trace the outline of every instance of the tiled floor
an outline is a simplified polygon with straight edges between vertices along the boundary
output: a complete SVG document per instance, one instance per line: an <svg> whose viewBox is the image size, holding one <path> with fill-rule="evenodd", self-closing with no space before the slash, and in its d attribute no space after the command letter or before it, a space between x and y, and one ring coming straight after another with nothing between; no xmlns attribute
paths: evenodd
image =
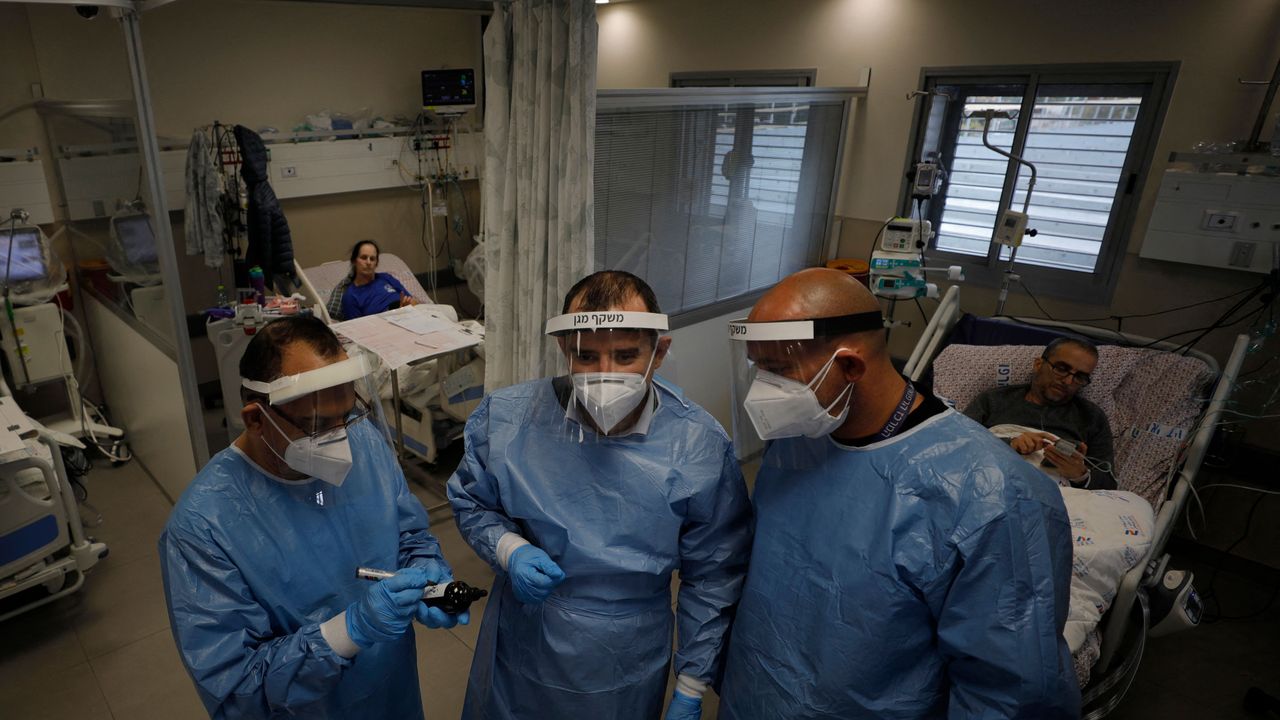
<svg viewBox="0 0 1280 720"><path fill-rule="evenodd" d="M109 545L112 554L92 572L80 593L0 624L0 717L16 720L180 719L206 716L181 665L168 629L155 544L170 504L137 463L117 468L98 467L90 477L90 500L102 512L103 522L89 532ZM1246 718L1239 704L1246 689L1255 684L1272 693L1280 693L1280 608L1273 607L1266 615L1251 621L1221 622L1150 642L1134 688L1113 717L1122 720L1185 718ZM427 718L458 718L483 606L472 609L476 624L443 632L417 627L420 681ZM493 574L462 541L450 520L433 523L457 577L485 587ZM1242 612L1266 597L1267 591L1226 575L1217 583L1230 612ZM415 485L415 490L428 506L438 503L440 498ZM716 716L713 697L704 716L710 720Z"/></svg>

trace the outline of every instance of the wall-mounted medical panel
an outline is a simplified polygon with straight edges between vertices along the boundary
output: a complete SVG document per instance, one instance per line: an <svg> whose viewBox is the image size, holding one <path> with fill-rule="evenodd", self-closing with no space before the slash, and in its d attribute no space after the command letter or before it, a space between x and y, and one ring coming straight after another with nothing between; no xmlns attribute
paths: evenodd
<svg viewBox="0 0 1280 720"><path fill-rule="evenodd" d="M0 157L15 159L0 163L0 222L8 219L11 212L16 209L25 210L29 215L26 223L43 224L53 222L54 215L43 165L36 149L0 150Z"/></svg>
<svg viewBox="0 0 1280 720"><path fill-rule="evenodd" d="M452 171L462 180L478 178L482 162L481 134L476 133L460 133L450 139L445 136L427 136L417 139L405 136L294 143L276 143L268 146L270 154L270 182L281 199L398 187L412 187L420 176L431 177L443 171Z"/></svg>
<svg viewBox="0 0 1280 720"><path fill-rule="evenodd" d="M418 176L433 177L447 170L462 180L478 179L483 163L483 146L481 133L458 133L452 136L398 136L304 142L275 142L268 144L270 182L279 198L284 199L400 187L413 187ZM78 146L64 148L58 161L65 190L69 216L74 220L113 216L120 203L134 199L120 195L139 186L139 154L117 146ZM185 207L185 180L186 148L164 150L160 153L166 202L169 210L179 210ZM39 163L27 163L40 170ZM6 176L0 171L0 184Z"/></svg>
<svg viewBox="0 0 1280 720"><path fill-rule="evenodd" d="M1201 173L1178 170L1165 171L1140 254L1141 257L1199 265L1264 273L1272 268L1272 244L1280 242L1280 177L1253 174Z"/></svg>
<svg viewBox="0 0 1280 720"><path fill-rule="evenodd" d="M106 154L96 152L91 154L74 154L61 156L58 162L66 198L68 217L73 220L109 217L115 214L120 204L134 199L137 194L143 194L146 188L140 175L140 156L135 152L122 152ZM185 149L163 150L160 154L166 203L170 210L182 209L185 203L184 177L186 153ZM131 190L135 194L122 198L122 193L128 195Z"/></svg>

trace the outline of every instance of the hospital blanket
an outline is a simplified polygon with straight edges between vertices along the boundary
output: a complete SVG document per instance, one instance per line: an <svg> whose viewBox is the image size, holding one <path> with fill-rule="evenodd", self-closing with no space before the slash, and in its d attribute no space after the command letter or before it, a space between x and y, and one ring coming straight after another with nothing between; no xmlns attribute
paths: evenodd
<svg viewBox="0 0 1280 720"><path fill-rule="evenodd" d="M1123 576L1143 559L1153 540L1154 516L1151 505L1134 493L1107 490L1093 491L1066 487L1061 489L1071 525L1074 544L1070 608L1064 635L1074 654L1085 644L1087 634L1094 628L1113 600Z"/></svg>
<svg viewBox="0 0 1280 720"><path fill-rule="evenodd" d="M1043 450L1022 457L1059 483L1071 525L1073 544L1073 573L1069 616L1064 634L1074 655L1085 643L1087 634L1095 627L1113 599L1122 577L1144 557L1153 540L1154 513L1150 504L1136 494L1122 491L1093 491L1071 487L1048 465L1042 465ZM1013 437L1030 429L1017 425L999 425L990 429L999 438Z"/></svg>
<svg viewBox="0 0 1280 720"><path fill-rule="evenodd" d="M1022 457L1059 483L1072 530L1073 558L1069 612L1064 634L1074 658L1077 675L1082 687L1087 684L1091 668L1099 656L1100 642L1096 629L1101 617L1111 605L1123 576L1145 557L1153 540L1154 513L1150 504L1139 495L1123 491L1089 490L1073 488L1048 464L1042 465L1043 450ZM996 425L989 429L997 437L1010 438L1032 429L1018 425Z"/></svg>

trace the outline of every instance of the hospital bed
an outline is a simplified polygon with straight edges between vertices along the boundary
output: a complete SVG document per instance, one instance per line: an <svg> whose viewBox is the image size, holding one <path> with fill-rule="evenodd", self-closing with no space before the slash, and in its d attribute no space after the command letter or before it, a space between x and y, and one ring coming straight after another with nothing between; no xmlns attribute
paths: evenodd
<svg viewBox="0 0 1280 720"><path fill-rule="evenodd" d="M60 443L79 445L73 438L43 427L23 415L11 398L0 398L0 416L4 423L0 430L0 523L0 600L20 595L21 603L6 603L0 617L2 621L77 591L83 586L86 572L108 554L107 545L85 537L77 503L62 458Z"/></svg>
<svg viewBox="0 0 1280 720"><path fill-rule="evenodd" d="M1019 384L1029 380L1032 361L1052 338L1068 334L1087 336L1100 346L1100 360L1094 381L1081 394L1101 406L1115 434L1115 473L1120 489L1134 492L1149 501L1156 514L1150 540L1113 589L1114 599L1083 646L1073 650L1083 690L1085 719L1105 717L1122 700L1137 671L1145 645L1150 617L1149 597L1166 572L1168 557L1164 550L1175 523L1187 503L1217 425L1239 373L1247 348L1247 336L1237 336L1231 355L1221 370L1213 357L1195 351L1173 356L1174 343L1154 343L1148 339L1083 325L1049 321L979 318L961 313L958 287L950 288L907 361L904 372L911 380L930 382L939 396L961 408L981 390L1003 384Z"/></svg>
<svg viewBox="0 0 1280 720"><path fill-rule="evenodd" d="M379 371L383 406L388 418L394 418L393 409L399 412L398 427L403 429L404 448L429 463L435 463L439 448L460 436L462 424L478 404L483 394L484 376L483 344L472 353L465 351L403 368L398 373L399 408L395 408L388 372L384 369ZM332 261L313 268L298 268L300 291L308 300L314 302L315 312L327 323L334 323L327 310L329 295L350 270L349 261ZM416 298L433 301L403 260L393 253L380 253L378 271L392 275ZM450 306L436 306L444 310L457 321L456 311ZM462 321L466 324L480 325L472 321Z"/></svg>

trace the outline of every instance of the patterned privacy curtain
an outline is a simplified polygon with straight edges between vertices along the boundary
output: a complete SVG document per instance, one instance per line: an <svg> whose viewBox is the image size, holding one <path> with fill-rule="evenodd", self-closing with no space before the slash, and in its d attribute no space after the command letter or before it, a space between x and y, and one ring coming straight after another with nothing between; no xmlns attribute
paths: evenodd
<svg viewBox="0 0 1280 720"><path fill-rule="evenodd" d="M542 335L546 319L559 313L565 292L591 269L594 231L593 168L596 98L597 24L593 0L518 0L497 4L484 38L485 80L485 165L483 177L485 261L486 391L548 375L558 367L553 344Z"/></svg>

